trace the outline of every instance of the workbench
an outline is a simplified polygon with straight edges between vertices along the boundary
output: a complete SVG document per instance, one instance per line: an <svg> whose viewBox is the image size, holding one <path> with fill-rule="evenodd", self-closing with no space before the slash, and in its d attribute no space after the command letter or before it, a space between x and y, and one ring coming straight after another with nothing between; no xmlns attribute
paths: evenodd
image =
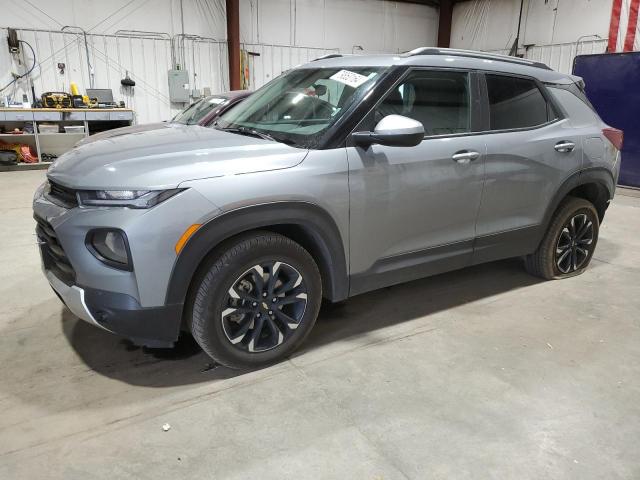
<svg viewBox="0 0 640 480"><path fill-rule="evenodd" d="M14 170L47 169L51 161L42 161L42 155L46 154L59 156L69 150L81 139L94 133L130 125L134 122L135 115L133 110L124 108L64 108L60 109L50 108L25 109L21 108L0 108L0 140L9 143L18 143L27 144L34 148L38 156L39 163L20 163L14 166L0 166L0 171ZM43 123L59 125L59 133L40 133L39 126ZM84 133L64 133L64 125L84 125ZM2 133L17 128L23 129L26 124L32 124L34 133L24 133L20 134Z"/></svg>

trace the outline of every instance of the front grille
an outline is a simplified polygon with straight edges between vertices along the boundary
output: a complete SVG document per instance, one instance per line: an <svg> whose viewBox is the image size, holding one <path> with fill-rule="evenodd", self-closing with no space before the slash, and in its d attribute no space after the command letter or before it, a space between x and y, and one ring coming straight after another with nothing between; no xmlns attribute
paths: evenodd
<svg viewBox="0 0 640 480"><path fill-rule="evenodd" d="M33 215L37 223L36 232L41 251L45 269L51 271L61 280L70 285L75 283L75 272L58 239L54 230L48 222L39 216Z"/></svg>
<svg viewBox="0 0 640 480"><path fill-rule="evenodd" d="M66 208L73 208L78 206L78 202L76 192L76 190L63 186L52 181L49 181L49 189L47 194L50 199L55 203Z"/></svg>

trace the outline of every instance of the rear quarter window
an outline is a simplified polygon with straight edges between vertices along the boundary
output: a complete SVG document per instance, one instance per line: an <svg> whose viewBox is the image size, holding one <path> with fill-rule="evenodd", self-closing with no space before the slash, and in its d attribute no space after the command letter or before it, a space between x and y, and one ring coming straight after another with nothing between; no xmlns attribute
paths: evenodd
<svg viewBox="0 0 640 480"><path fill-rule="evenodd" d="M600 122L598 115L592 107L590 103L586 103L572 91L566 88L558 86L548 85L547 89L558 103L565 111L572 126L585 126Z"/></svg>
<svg viewBox="0 0 640 480"><path fill-rule="evenodd" d="M595 109L591 103L588 99L586 95L583 87L578 85L575 82L570 84L547 84L547 87L558 89L562 89L570 92L578 98L593 110L595 111Z"/></svg>

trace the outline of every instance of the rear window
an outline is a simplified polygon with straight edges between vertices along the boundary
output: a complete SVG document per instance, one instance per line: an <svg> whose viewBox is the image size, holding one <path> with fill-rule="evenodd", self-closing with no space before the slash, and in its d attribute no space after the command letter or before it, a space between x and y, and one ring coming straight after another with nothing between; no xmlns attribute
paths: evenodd
<svg viewBox="0 0 640 480"><path fill-rule="evenodd" d="M554 118L553 109L548 103L535 82L529 79L501 75L487 74L486 80L490 113L490 130L500 130L535 127L546 123Z"/></svg>

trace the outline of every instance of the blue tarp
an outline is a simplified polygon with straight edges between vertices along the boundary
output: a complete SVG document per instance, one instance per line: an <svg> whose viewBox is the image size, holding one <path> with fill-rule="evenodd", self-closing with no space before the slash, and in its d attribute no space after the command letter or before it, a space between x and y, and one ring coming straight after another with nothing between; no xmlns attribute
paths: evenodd
<svg viewBox="0 0 640 480"><path fill-rule="evenodd" d="M624 139L619 184L629 186L640 187L640 52L617 53L577 56L574 61L573 73L583 78L586 86L586 94L600 116L606 123L613 127L624 131Z"/></svg>

